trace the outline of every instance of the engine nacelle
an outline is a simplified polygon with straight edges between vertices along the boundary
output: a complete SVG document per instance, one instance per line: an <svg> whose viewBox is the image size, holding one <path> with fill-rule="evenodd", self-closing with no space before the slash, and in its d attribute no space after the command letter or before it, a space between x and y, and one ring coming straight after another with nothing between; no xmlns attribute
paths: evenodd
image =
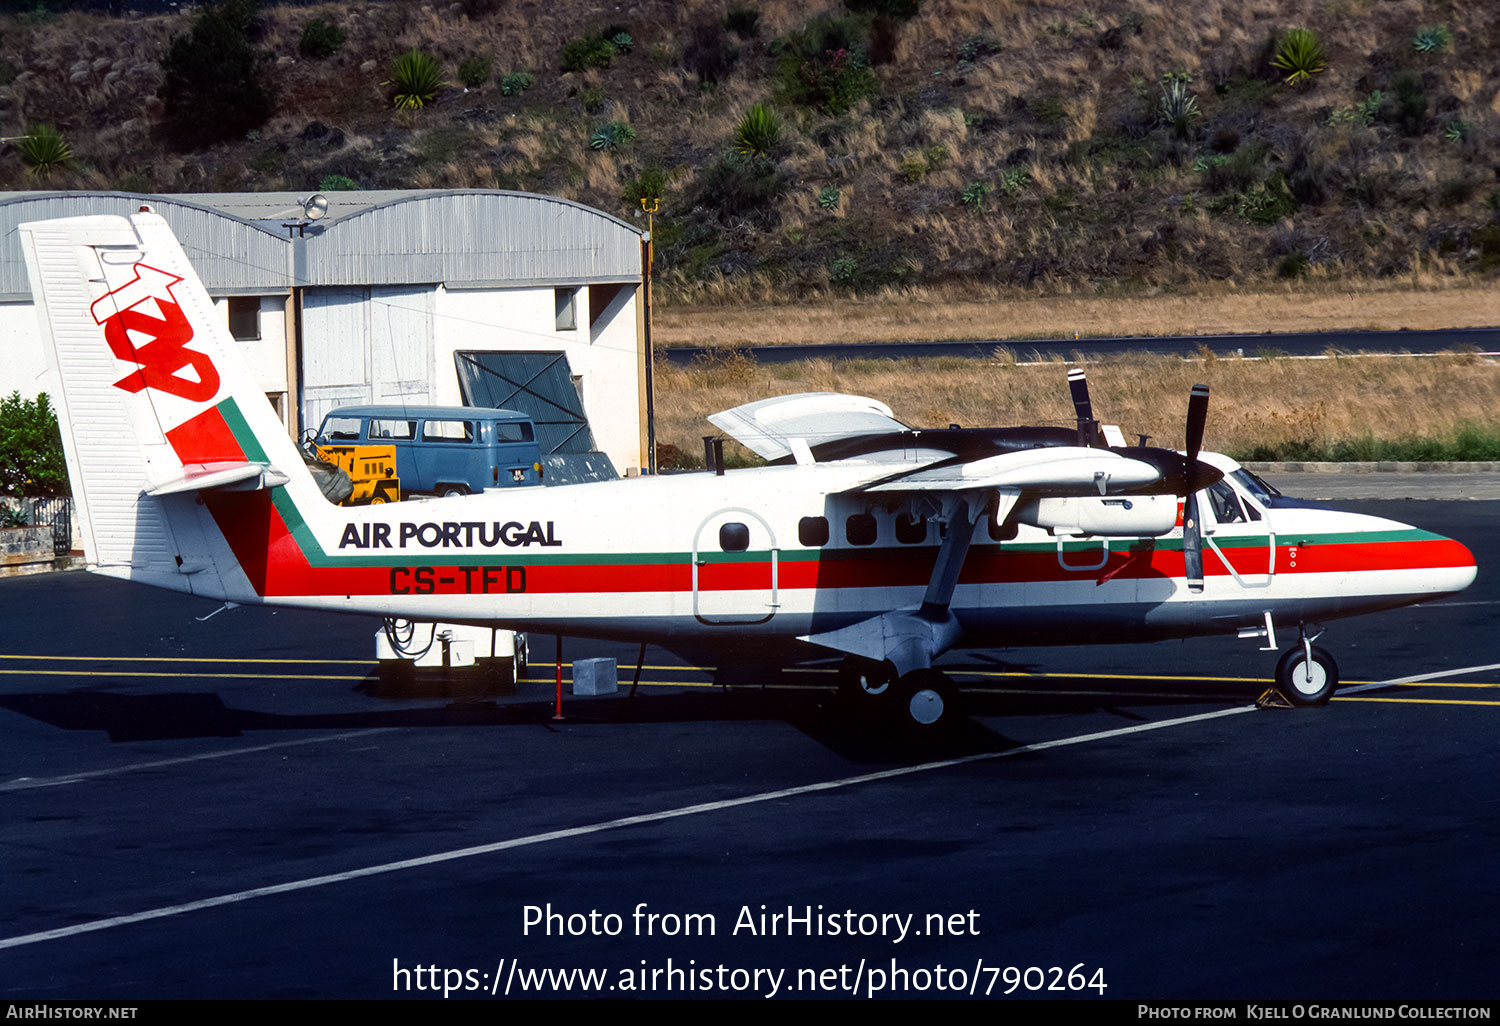
<svg viewBox="0 0 1500 1026"><path fill-rule="evenodd" d="M1024 504L1017 513L1020 521L1061 534L1075 534L1117 537L1161 536L1172 530L1177 525L1178 499L1175 495L1135 495L1103 497L1083 496L1042 497Z"/></svg>

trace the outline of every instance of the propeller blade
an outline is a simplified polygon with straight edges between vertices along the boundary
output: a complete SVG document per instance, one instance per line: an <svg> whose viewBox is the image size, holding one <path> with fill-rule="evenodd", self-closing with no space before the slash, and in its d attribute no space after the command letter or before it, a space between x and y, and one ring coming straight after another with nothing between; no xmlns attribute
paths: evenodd
<svg viewBox="0 0 1500 1026"><path fill-rule="evenodd" d="M1196 384L1192 388L1188 407L1186 437L1186 453L1190 463L1195 463L1202 445L1205 427L1209 393L1208 385Z"/></svg>
<svg viewBox="0 0 1500 1026"><path fill-rule="evenodd" d="M1185 577L1190 590L1194 592L1201 592L1204 587L1202 556L1202 541L1196 492L1191 492L1186 497L1183 522L1183 545L1185 572Z"/></svg>
<svg viewBox="0 0 1500 1026"><path fill-rule="evenodd" d="M1068 371L1068 381L1077 419L1079 445L1087 447L1095 445L1096 435L1096 422L1094 421L1085 372L1080 368L1075 368Z"/></svg>

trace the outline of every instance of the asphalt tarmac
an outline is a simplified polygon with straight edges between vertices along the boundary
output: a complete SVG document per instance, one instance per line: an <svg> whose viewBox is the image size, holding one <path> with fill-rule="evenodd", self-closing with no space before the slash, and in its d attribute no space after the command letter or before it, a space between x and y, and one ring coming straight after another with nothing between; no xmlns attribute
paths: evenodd
<svg viewBox="0 0 1500 1026"><path fill-rule="evenodd" d="M1333 624L1321 643L1337 656L1348 690L1323 710L1255 709L1277 656L1230 637L1148 645L963 652L946 660L973 704L974 719L951 737L921 742L864 723L835 700L827 667L763 674L731 687L707 687L714 673L648 648L639 696L564 700L564 720L552 720L553 641L532 638L532 677L511 697L465 696L463 681L431 682L419 697L390 697L372 677L373 621L251 608L211 614L213 604L71 572L0 581L0 796L4 885L0 890L0 996L13 1001L178 998L406 998L435 1001L536 996L944 997L1117 999L1494 1000L1500 784L1500 652L1494 640L1496 502L1346 502L1453 536L1471 546L1482 570L1472 589L1444 602ZM563 658L615 654L628 685L636 649L566 640Z"/></svg>

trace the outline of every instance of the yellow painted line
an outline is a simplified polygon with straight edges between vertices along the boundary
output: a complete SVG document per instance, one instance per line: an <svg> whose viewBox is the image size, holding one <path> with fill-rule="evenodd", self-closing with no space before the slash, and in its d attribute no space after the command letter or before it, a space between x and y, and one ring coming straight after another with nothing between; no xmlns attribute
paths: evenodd
<svg viewBox="0 0 1500 1026"><path fill-rule="evenodd" d="M89 677L102 677L218 679L293 680L366 680L368 675L261 674L257 673L202 673L154 671L61 670L23 669L0 669L0 675Z"/></svg>
<svg viewBox="0 0 1500 1026"><path fill-rule="evenodd" d="M1470 706L1500 706L1500 701L1467 699L1411 698L1382 697L1370 696L1350 696L1346 697L1335 695L1333 700L1344 702L1374 702L1420 704L1455 705Z"/></svg>
<svg viewBox="0 0 1500 1026"><path fill-rule="evenodd" d="M322 665L370 665L370 660L280 659L245 658L105 656L29 655L0 654L0 660L118 662L224 663L243 664L306 664L310 663Z"/></svg>
<svg viewBox="0 0 1500 1026"><path fill-rule="evenodd" d="M1500 683L1466 683L1430 681L1422 682L1405 682L1392 686L1430 688L1487 688L1491 689L1500 688Z"/></svg>

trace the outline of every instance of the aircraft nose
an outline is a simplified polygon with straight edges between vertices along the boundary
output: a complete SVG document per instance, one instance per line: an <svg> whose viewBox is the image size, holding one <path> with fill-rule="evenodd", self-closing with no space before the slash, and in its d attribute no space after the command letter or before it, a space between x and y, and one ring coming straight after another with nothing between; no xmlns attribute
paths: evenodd
<svg viewBox="0 0 1500 1026"><path fill-rule="evenodd" d="M1473 583L1477 575L1477 564L1471 551L1462 543L1450 538L1433 535L1431 541L1425 544L1421 562L1425 570L1423 583L1434 598L1461 592Z"/></svg>

